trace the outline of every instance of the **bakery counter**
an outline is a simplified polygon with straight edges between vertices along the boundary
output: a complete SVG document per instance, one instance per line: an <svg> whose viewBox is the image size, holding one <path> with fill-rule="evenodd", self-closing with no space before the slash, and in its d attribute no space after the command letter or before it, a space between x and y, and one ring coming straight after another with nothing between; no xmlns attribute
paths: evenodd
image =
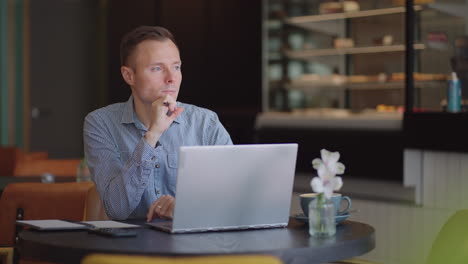
<svg viewBox="0 0 468 264"><path fill-rule="evenodd" d="M340 151L343 163L347 165L346 172L349 177L363 178L373 180L403 181L403 154L404 144L402 126L402 115L395 113L362 112L358 114L345 111L320 109L316 111L292 112L287 113L269 112L258 115L256 122L255 138L257 143L298 143L299 147L296 168L298 172L307 172L312 170L311 160L320 156L320 150L324 148L332 151Z"/></svg>
<svg viewBox="0 0 468 264"><path fill-rule="evenodd" d="M430 112L426 113L405 113L403 125L404 126L405 144L406 148L426 150L458 152L468 153L468 112L453 113L441 112Z"/></svg>

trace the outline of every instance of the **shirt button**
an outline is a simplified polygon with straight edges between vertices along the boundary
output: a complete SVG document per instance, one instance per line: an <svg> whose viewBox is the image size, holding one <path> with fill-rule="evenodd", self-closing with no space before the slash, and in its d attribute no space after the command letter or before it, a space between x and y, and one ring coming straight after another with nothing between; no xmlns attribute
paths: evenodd
<svg viewBox="0 0 468 264"><path fill-rule="evenodd" d="M147 186L146 185L145 181L144 183L142 183L143 186Z"/></svg>
<svg viewBox="0 0 468 264"><path fill-rule="evenodd" d="M154 155L151 159L152 161L156 160L156 157Z"/></svg>
<svg viewBox="0 0 468 264"><path fill-rule="evenodd" d="M159 190L158 190L156 190L156 194L158 194L159 196L160 192Z"/></svg>
<svg viewBox="0 0 468 264"><path fill-rule="evenodd" d="M155 166L156 168L160 168L160 164L156 164Z"/></svg>

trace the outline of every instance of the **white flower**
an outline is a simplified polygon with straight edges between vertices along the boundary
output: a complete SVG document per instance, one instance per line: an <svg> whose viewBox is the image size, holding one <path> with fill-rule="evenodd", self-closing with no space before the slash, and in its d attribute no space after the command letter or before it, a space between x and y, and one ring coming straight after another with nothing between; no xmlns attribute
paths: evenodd
<svg viewBox="0 0 468 264"><path fill-rule="evenodd" d="M326 198L331 198L333 193L333 191L337 191L341 188L343 184L342 179L341 177L334 177L330 179L323 179L319 177L314 177L311 182L311 186L314 192L319 193L324 193Z"/></svg>
<svg viewBox="0 0 468 264"><path fill-rule="evenodd" d="M312 161L313 168L316 169L319 177L314 177L311 182L311 186L314 192L320 193L324 193L327 198L331 197L334 190L338 190L342 187L343 183L341 177L336 177L337 174L343 174L345 169L344 164L338 162L340 156L339 152L330 152L322 148L321 153L321 159L317 158Z"/></svg>
<svg viewBox="0 0 468 264"><path fill-rule="evenodd" d="M325 179L333 178L335 175L344 173L345 168L344 164L338 162L340 156L339 152L330 152L322 148L321 153L321 159L317 158L312 161L313 168L316 169L320 178Z"/></svg>

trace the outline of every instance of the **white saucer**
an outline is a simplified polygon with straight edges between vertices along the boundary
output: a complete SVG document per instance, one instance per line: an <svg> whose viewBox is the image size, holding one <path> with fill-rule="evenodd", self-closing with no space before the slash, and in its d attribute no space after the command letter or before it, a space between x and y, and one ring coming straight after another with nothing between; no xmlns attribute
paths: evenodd
<svg viewBox="0 0 468 264"><path fill-rule="evenodd" d="M308 217L303 214L297 214L299 215L294 215L293 218L297 220L305 223L309 223L309 221ZM349 212L348 214L339 215L335 217L336 222L337 226L339 224L350 216Z"/></svg>

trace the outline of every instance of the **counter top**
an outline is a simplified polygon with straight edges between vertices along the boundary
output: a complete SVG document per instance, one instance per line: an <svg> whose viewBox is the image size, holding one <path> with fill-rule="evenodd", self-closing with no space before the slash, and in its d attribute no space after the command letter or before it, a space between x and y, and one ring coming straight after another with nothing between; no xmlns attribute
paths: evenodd
<svg viewBox="0 0 468 264"><path fill-rule="evenodd" d="M401 131L403 122L403 115L400 113L389 113L372 111L355 113L345 109L311 109L309 110L299 110L291 112L263 112L258 115L256 121L256 129L269 128L273 127L282 128L286 127L291 128L312 128L341 129L372 130Z"/></svg>
<svg viewBox="0 0 468 264"><path fill-rule="evenodd" d="M415 189L412 187L406 187L401 183L394 181L377 180L361 179L353 177L346 177L346 174L343 178L344 185L339 192L354 198L364 200L370 200L388 202L392 202L408 204L415 204ZM312 192L310 184L313 174L298 173L295 177L294 184L294 192L301 193Z"/></svg>

